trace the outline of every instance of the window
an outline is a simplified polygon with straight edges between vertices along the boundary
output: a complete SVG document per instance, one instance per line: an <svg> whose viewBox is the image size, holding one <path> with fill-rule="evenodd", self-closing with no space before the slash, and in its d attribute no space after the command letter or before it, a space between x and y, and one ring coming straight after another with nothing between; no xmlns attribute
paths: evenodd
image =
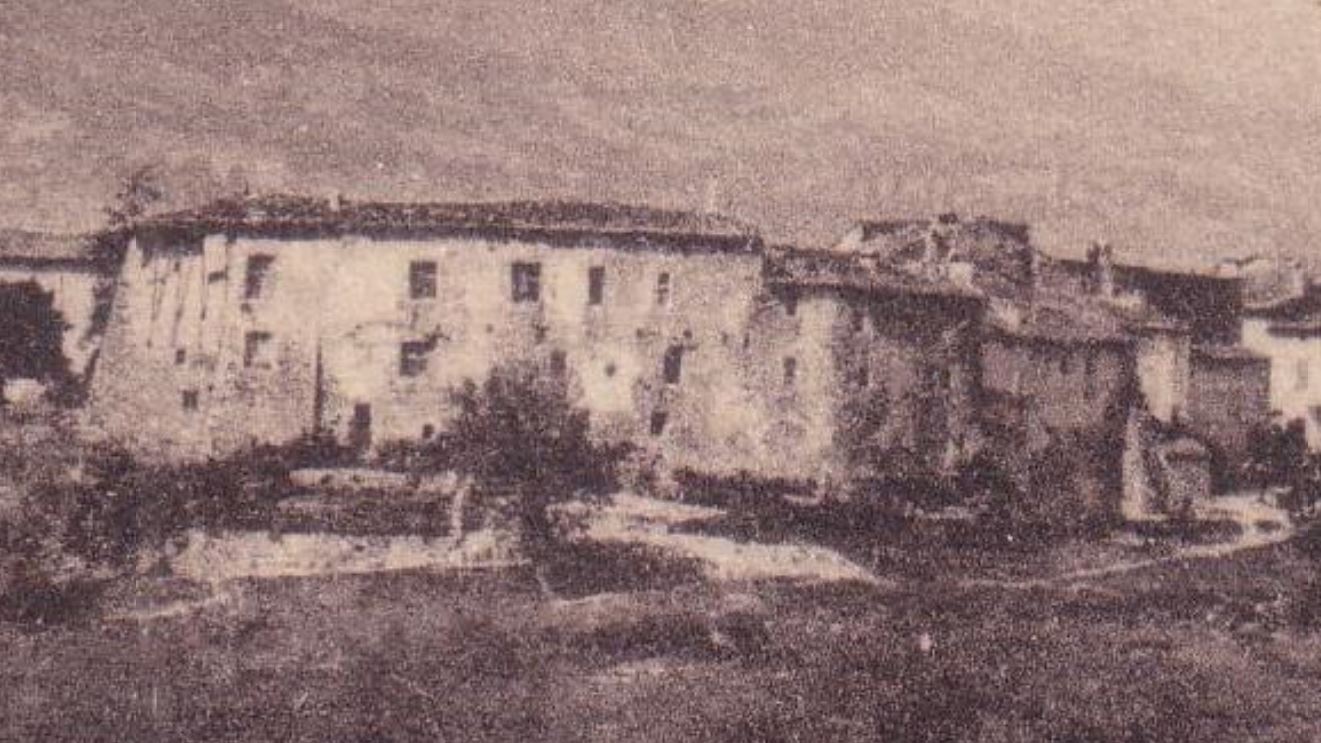
<svg viewBox="0 0 1321 743"><path fill-rule="evenodd" d="M270 270L274 261L274 257L268 254L252 254L247 258L244 291L244 299L255 299L263 296L267 288Z"/></svg>
<svg viewBox="0 0 1321 743"><path fill-rule="evenodd" d="M797 361L795 357L785 357L783 361L783 378L785 386L791 386L796 382L797 368Z"/></svg>
<svg viewBox="0 0 1321 743"><path fill-rule="evenodd" d="M669 272L662 272L657 276L656 294L657 306L668 306L670 300L671 290L671 278Z"/></svg>
<svg viewBox="0 0 1321 743"><path fill-rule="evenodd" d="M425 373L428 365L428 357L431 347L429 343L417 341L403 342L400 348L400 357L399 374L403 377L417 377Z"/></svg>
<svg viewBox="0 0 1321 743"><path fill-rule="evenodd" d="M784 303L786 315L791 317L797 315L798 303L798 296L796 291L789 290L784 297Z"/></svg>
<svg viewBox="0 0 1321 743"><path fill-rule="evenodd" d="M427 299L436 297L437 291L437 264L433 261L412 261L409 266L409 295L411 299Z"/></svg>
<svg viewBox="0 0 1321 743"><path fill-rule="evenodd" d="M1085 395L1087 399L1091 399L1095 397L1097 393L1098 381L1097 377L1098 373L1098 364L1095 352L1090 352L1085 356L1084 369L1084 379Z"/></svg>
<svg viewBox="0 0 1321 743"><path fill-rule="evenodd" d="M181 405L184 410L189 411L194 411L198 409L199 399L199 394L197 390L183 390L181 397Z"/></svg>
<svg viewBox="0 0 1321 743"><path fill-rule="evenodd" d="M434 424L428 423L423 425L421 432L421 438L424 440L430 440L435 434L435 428Z"/></svg>
<svg viewBox="0 0 1321 743"><path fill-rule="evenodd" d="M601 305L604 299L605 279L605 267L595 266L588 269L588 305Z"/></svg>
<svg viewBox="0 0 1321 743"><path fill-rule="evenodd" d="M244 367L250 367L271 366L271 343L272 337L269 332L261 331L250 331L245 334L244 353Z"/></svg>
<svg viewBox="0 0 1321 743"><path fill-rule="evenodd" d="M663 362L663 378L665 383L670 384L679 384L681 374L683 349L679 346L671 346L666 351Z"/></svg>
<svg viewBox="0 0 1321 743"><path fill-rule="evenodd" d="M1300 359L1296 361L1295 372L1295 389L1299 391L1307 390L1310 380L1310 367L1309 362L1305 359Z"/></svg>
<svg viewBox="0 0 1321 743"><path fill-rule="evenodd" d="M1061 375L1068 375L1072 373L1072 365L1073 359L1070 351L1066 350L1063 351L1058 363L1059 371Z"/></svg>
<svg viewBox="0 0 1321 743"><path fill-rule="evenodd" d="M567 355L563 350L555 349L550 356L550 368L552 376L561 377L567 373Z"/></svg>
<svg viewBox="0 0 1321 743"><path fill-rule="evenodd" d="M513 301L518 303L527 302L540 302L540 279L541 267L540 263L516 262L511 266L512 294Z"/></svg>
<svg viewBox="0 0 1321 743"><path fill-rule="evenodd" d="M668 421L668 415L665 411L657 410L652 413L650 421L650 432L652 436L658 436L663 433Z"/></svg>
<svg viewBox="0 0 1321 743"><path fill-rule="evenodd" d="M181 365L185 363L187 355L186 353L186 349L182 348L178 348L175 352L175 361L176 365Z"/></svg>
<svg viewBox="0 0 1321 743"><path fill-rule="evenodd" d="M854 306L851 311L851 328L853 332L863 332L865 324L865 313L862 307Z"/></svg>

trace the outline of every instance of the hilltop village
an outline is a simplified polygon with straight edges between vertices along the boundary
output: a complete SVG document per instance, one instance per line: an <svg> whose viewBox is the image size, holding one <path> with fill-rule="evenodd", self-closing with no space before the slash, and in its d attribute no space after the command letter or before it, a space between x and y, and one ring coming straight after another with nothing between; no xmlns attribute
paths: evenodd
<svg viewBox="0 0 1321 743"><path fill-rule="evenodd" d="M57 294L68 324L66 351L87 383L86 419L91 428L144 454L175 460L201 459L314 434L330 435L369 458L387 442L430 439L448 425L450 390L506 361L531 364L568 384L600 437L639 445L670 469L810 482L825 490L898 461L946 473L988 456L1015 472L1036 454L1066 440L1098 453L1083 487L1130 518L1161 512L1232 485L1255 433L1273 421L1302 419L1311 445L1321 444L1321 291L1301 280L1295 290L1263 300L1251 296L1252 277L1268 269L1247 262L1179 273L1117 262L1109 246L1095 245L1084 259L1051 257L1033 246L1028 225L956 216L856 223L829 250L765 244L754 228L718 216L606 204L543 202L448 204L373 203L295 196L242 197L143 220L131 227L116 275L105 277L108 315L91 329L96 281L92 259L66 247L10 246L0 254L0 281L33 280Z"/></svg>

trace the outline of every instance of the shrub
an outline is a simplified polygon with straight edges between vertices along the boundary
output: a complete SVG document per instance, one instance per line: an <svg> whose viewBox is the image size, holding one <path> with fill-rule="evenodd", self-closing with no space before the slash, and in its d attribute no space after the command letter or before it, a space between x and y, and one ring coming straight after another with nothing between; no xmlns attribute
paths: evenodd
<svg viewBox="0 0 1321 743"><path fill-rule="evenodd" d="M544 555L566 536L566 522L554 518L554 506L574 500L593 501L617 487L616 465L627 454L628 446L598 444L590 438L588 413L573 405L565 378L546 375L532 365L510 364L496 367L481 386L469 381L452 394L457 414L449 430L416 453L416 468L432 471L455 470L475 483L470 504L513 523L526 553L535 558Z"/></svg>
<svg viewBox="0 0 1321 743"><path fill-rule="evenodd" d="M1020 539L1039 541L1084 533L1095 533L1111 526L1117 518L1113 474L1118 462L1107 438L1094 432L1076 432L1056 436L1045 448L1029 457L1018 487L1006 488L993 495L987 512L991 519ZM1009 473L999 472L991 476L1003 484Z"/></svg>

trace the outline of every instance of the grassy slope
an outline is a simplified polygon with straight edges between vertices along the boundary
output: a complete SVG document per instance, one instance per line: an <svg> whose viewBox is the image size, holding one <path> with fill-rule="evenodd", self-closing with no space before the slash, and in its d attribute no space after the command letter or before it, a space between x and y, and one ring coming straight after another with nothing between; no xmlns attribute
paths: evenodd
<svg viewBox="0 0 1321 743"><path fill-rule="evenodd" d="M719 3L485 2L478 11L420 0L307 2L238 0L221 4L167 0L7 0L0 25L0 104L7 126L0 138L0 221L59 228L93 224L118 175L134 162L165 160L178 177L185 198L203 195L236 164L257 187L346 188L350 195L431 198L577 196L695 207L708 202L769 227L772 237L818 243L834 240L848 219L865 213L947 209L992 212L1040 222L1046 242L1079 251L1089 237L1110 237L1163 256L1301 243L1318 224L1310 208L1321 184L1313 167L1321 53L1321 11L1305 0L1230 5L1142 0L1098 12L1090 2L1021 0L1006 3L734 0Z"/></svg>
<svg viewBox="0 0 1321 743"><path fill-rule="evenodd" d="M232 602L192 617L148 624L98 623L25 635L0 627L5 705L0 738L84 741L91 730L105 740L508 740L521 738L565 740L1315 740L1321 705L1321 640L1307 628L1314 564L1292 544L1229 559L1168 566L1109 579L1083 589L1020 591L914 581L886 593L855 587L751 586L753 613L767 617L766 636L729 653L708 638L724 590L696 584L617 596L604 613L585 604L545 605L529 577L516 574L451 577L396 575L243 584ZM929 653L918 649L923 632L933 640Z"/></svg>

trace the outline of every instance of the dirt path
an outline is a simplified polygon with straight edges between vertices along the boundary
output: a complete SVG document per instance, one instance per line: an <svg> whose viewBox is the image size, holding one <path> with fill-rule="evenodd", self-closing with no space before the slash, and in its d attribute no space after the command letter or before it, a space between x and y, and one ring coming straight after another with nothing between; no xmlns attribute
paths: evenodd
<svg viewBox="0 0 1321 743"><path fill-rule="evenodd" d="M721 537L672 532L671 527L720 517L724 513L718 509L641 497L629 494L618 494L608 507L593 516L586 536L594 540L643 544L699 561L707 578L717 581L744 581L776 578L819 582L854 581L876 585L884 582L870 571L848 560L835 551L817 545L748 543Z"/></svg>
<svg viewBox="0 0 1321 743"><path fill-rule="evenodd" d="M1214 544L1190 546L1178 549L1172 554L1154 558L1118 562L1098 567L1069 571L1048 577L1016 580L986 579L972 579L959 582L964 587L995 587L1015 589L1030 589L1075 584L1177 562L1221 557L1286 541L1294 534L1295 530L1286 512L1263 502L1256 493L1221 497L1200 506L1196 513L1199 518L1229 519L1238 523L1242 532L1233 540Z"/></svg>

